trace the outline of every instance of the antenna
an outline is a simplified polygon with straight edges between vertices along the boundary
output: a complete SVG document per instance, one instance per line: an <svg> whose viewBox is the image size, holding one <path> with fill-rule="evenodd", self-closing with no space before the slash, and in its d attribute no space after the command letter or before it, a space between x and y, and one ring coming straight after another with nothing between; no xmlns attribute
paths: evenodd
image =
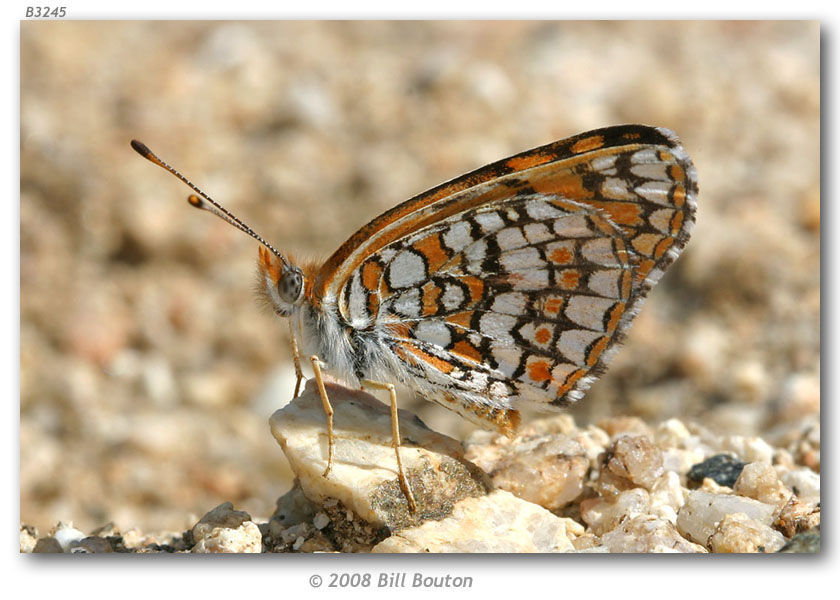
<svg viewBox="0 0 840 600"><path fill-rule="evenodd" d="M288 267L285 257L252 229L232 213L207 195L179 172L156 156L146 145L137 140L130 140L131 147L140 155L169 172L195 191L198 195L192 194L187 198L190 206L210 212L236 228L254 238L270 250L283 262L284 266Z"/></svg>

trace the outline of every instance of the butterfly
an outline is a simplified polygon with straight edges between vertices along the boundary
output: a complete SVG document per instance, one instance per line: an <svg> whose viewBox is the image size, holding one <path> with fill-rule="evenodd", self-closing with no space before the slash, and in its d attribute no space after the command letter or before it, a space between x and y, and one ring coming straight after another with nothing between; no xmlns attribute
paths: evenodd
<svg viewBox="0 0 840 600"><path fill-rule="evenodd" d="M621 125L590 131L500 160L424 192L382 214L357 231L325 261L296 264L136 140L130 144L141 155L177 176L197 193L188 199L193 206L208 210L259 241L259 290L278 316L289 318L297 376L296 397L302 377L297 345L310 357L327 418L329 456L324 477L330 472L333 451L332 410L321 376L325 367L349 383L390 391L392 426L400 486L413 512L417 505L402 468L394 382L400 382L480 426L513 436L521 419L519 408L558 409L578 400L606 367L649 291L687 244L695 218L698 187L695 167L675 134L667 129L638 125Z"/></svg>

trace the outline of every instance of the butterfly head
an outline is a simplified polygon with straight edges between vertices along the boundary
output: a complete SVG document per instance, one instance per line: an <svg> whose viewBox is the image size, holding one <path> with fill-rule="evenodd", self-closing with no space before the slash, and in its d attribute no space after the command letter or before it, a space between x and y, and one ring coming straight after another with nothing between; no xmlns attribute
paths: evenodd
<svg viewBox="0 0 840 600"><path fill-rule="evenodd" d="M304 297L305 283L304 276L300 268L289 263L282 255L276 254L264 246L260 246L258 267L259 271L258 287L276 314L287 317L294 313Z"/></svg>

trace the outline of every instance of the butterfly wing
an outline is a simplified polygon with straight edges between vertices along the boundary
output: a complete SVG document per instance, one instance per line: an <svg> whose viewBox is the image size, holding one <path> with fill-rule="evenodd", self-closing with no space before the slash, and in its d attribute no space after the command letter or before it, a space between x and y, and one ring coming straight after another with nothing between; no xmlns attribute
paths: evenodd
<svg viewBox="0 0 840 600"><path fill-rule="evenodd" d="M385 213L351 237L323 266L315 282L315 294L325 302L334 302L343 321L355 329L375 331L398 359L397 372L420 388L421 393L483 426L510 432L518 420L517 405L522 402L559 407L579 398L603 368L646 293L685 246L694 218L697 185L694 168L673 134L665 130L629 125L593 131L500 161L422 194Z"/></svg>

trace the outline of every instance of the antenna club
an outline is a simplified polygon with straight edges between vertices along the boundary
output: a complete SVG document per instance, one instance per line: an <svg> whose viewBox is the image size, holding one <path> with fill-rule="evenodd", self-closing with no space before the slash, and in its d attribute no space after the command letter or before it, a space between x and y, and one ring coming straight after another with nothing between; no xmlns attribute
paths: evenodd
<svg viewBox="0 0 840 600"><path fill-rule="evenodd" d="M131 147L142 156L146 157L151 154L152 154L149 148L144 144L136 139L132 139L130 143Z"/></svg>
<svg viewBox="0 0 840 600"><path fill-rule="evenodd" d="M151 162L165 169L169 170L167 166L143 143L133 138L130 143L131 147L140 155Z"/></svg>
<svg viewBox="0 0 840 600"><path fill-rule="evenodd" d="M190 205L194 207L199 209L204 208L204 201L196 195L192 194L187 198Z"/></svg>

